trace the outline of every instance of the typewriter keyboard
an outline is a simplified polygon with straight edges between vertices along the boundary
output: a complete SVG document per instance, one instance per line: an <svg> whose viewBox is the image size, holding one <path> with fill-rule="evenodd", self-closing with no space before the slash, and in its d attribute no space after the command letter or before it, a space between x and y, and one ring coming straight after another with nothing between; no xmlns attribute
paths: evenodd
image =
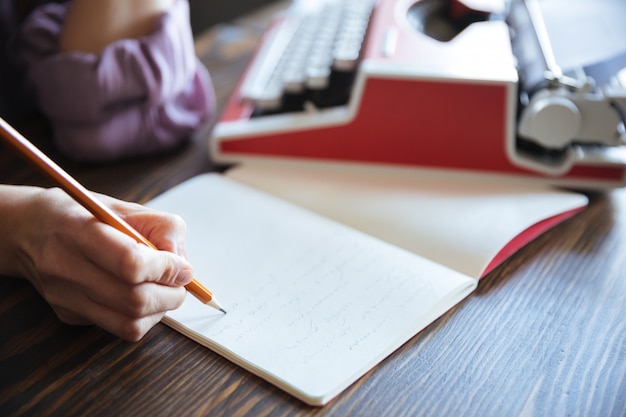
<svg viewBox="0 0 626 417"><path fill-rule="evenodd" d="M376 0L328 0L319 2L315 7L289 9L283 19L267 33L265 42L260 48L242 86L242 98L254 104L257 114L302 110L306 102L320 108L341 104L347 101L350 85L357 67L362 44L364 40L372 10Z"/></svg>

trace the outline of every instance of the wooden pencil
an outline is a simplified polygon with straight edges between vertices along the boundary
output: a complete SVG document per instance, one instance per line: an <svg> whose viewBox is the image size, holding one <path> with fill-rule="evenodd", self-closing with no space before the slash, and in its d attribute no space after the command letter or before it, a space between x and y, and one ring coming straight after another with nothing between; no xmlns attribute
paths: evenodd
<svg viewBox="0 0 626 417"><path fill-rule="evenodd" d="M88 210L98 219L131 237L137 241L155 249L159 249L108 207L99 200L89 191L16 130L8 123L0 117L0 134L7 144L35 166L45 175L51 179L76 201ZM186 289L203 303L220 311L227 313L213 295L211 291L194 278L192 282L186 286Z"/></svg>

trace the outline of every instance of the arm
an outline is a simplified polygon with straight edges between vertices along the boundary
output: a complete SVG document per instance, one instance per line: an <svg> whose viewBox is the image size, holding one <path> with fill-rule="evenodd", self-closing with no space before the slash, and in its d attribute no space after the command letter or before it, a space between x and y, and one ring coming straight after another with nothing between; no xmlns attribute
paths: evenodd
<svg viewBox="0 0 626 417"><path fill-rule="evenodd" d="M193 132L206 123L215 110L215 97L208 72L195 55L193 36L189 21L189 3L185 0L74 0L70 2L44 4L30 14L12 39L10 51L15 70L24 76L23 93L32 97L34 103L51 122L55 142L59 150L72 159L84 161L107 161L123 158L171 151L188 142Z"/></svg>
<svg viewBox="0 0 626 417"><path fill-rule="evenodd" d="M72 0L59 41L62 52L75 50L98 54L109 44L118 40L138 38L149 34L153 31L157 18L173 5L174 0Z"/></svg>
<svg viewBox="0 0 626 417"><path fill-rule="evenodd" d="M156 251L136 242L124 234L98 221L87 211L59 189L44 189L33 187L0 185L0 253L0 275L22 276L28 279L51 306L62 321L69 324L95 324L127 340L137 341L170 310L177 308L184 301L186 290L182 287L193 279L192 268L184 258L183 238L185 227L180 218L103 196L100 197L128 222L162 250Z"/></svg>

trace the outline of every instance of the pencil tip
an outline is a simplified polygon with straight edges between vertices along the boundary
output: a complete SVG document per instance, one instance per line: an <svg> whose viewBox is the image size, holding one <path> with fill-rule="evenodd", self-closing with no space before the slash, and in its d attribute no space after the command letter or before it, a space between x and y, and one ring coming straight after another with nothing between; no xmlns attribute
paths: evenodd
<svg viewBox="0 0 626 417"><path fill-rule="evenodd" d="M220 311L225 314L226 314L226 312L223 308L221 304L219 303L215 297L214 297L207 303L206 304L215 309Z"/></svg>

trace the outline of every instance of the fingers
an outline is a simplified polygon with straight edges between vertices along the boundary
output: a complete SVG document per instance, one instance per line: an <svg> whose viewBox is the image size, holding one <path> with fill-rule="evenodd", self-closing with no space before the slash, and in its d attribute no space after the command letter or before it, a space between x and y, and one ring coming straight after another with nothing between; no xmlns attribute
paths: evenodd
<svg viewBox="0 0 626 417"><path fill-rule="evenodd" d="M80 285L61 280L55 285L48 288L47 299L61 320L68 324L94 324L128 341L136 341L140 339L157 323L161 320L166 311L178 308L184 300L186 295L184 288L164 286L152 283L146 283L139 285L124 284L118 281L118 285L111 285L93 290L87 291ZM96 286L105 282L104 276Z"/></svg>
<svg viewBox="0 0 626 417"><path fill-rule="evenodd" d="M111 272L130 282L141 282L145 281L156 282L166 285L185 285L192 280L192 270L189 264L176 257L160 257L154 254L145 254L146 250L141 244L138 249L136 243L128 243L128 246L117 246L118 251L107 253L94 252L90 255L99 263L111 265L115 268ZM99 196L126 221L160 250L172 252L186 259L186 254L184 243L186 225L183 219L177 215L156 211L137 204L124 202L105 196ZM120 240L117 232L106 227L102 227L102 234L108 245L113 245ZM167 271L165 275L157 276L154 271ZM141 264L142 259L150 265ZM116 264L113 259L121 260Z"/></svg>
<svg viewBox="0 0 626 417"><path fill-rule="evenodd" d="M173 253L155 250L137 242L118 231L105 225L96 225L101 241L98 245L87 243L82 248L85 257L111 274L124 282L137 284L145 282L152 282L170 286L180 286L188 284L193 279L193 269L187 260Z"/></svg>
<svg viewBox="0 0 626 417"><path fill-rule="evenodd" d="M142 317L138 319L130 319L121 315L115 311L97 306L90 306L88 312L88 317L81 315L77 315L72 311L61 308L54 308L55 312L61 321L70 325L95 325L127 341L134 342L141 340L150 329L162 319L164 313L160 313L150 316Z"/></svg>
<svg viewBox="0 0 626 417"><path fill-rule="evenodd" d="M24 224L34 225L25 230L22 247L28 277L63 321L72 324L93 323L127 340L138 340L170 310L178 308L184 300L187 291L182 287L193 279L192 267L184 257L184 222L177 216L157 212L138 205L104 197L109 205L142 234L162 250L154 250L110 226L98 221L80 206L67 204L69 197L58 191L44 192Z"/></svg>
<svg viewBox="0 0 626 417"><path fill-rule="evenodd" d="M169 311L178 308L184 299L186 291L183 287L172 287L149 282L145 282L138 284L133 284L122 281L104 271L100 271L91 275L88 283L72 284L79 286L82 294L94 303L108 307L126 316L136 318L151 315L157 312Z"/></svg>
<svg viewBox="0 0 626 417"><path fill-rule="evenodd" d="M141 244L112 228L100 223L94 223L85 229L89 237L97 236L101 243L96 245L90 240L78 245L74 251L69 250L59 257L72 261L63 263L56 271L61 277L48 276L46 280L46 297L61 319L69 323L80 323L87 322L95 324L126 340L138 340L155 324L160 321L165 312L178 308L184 300L187 291L181 286L188 284L193 277L192 270L188 262L179 256L170 252L158 251Z"/></svg>
<svg viewBox="0 0 626 417"><path fill-rule="evenodd" d="M172 252L186 258L186 254L184 242L185 241L186 225L184 221L180 216L158 212L151 210L147 211L137 212L126 216L126 221L130 224L156 246L160 249Z"/></svg>
<svg viewBox="0 0 626 417"><path fill-rule="evenodd" d="M133 203L129 203L99 195L100 198L123 218L127 222L157 247L162 250L173 252L181 256L186 257L184 246L184 242L186 230L186 225L183 219L179 216L174 214L161 212Z"/></svg>

